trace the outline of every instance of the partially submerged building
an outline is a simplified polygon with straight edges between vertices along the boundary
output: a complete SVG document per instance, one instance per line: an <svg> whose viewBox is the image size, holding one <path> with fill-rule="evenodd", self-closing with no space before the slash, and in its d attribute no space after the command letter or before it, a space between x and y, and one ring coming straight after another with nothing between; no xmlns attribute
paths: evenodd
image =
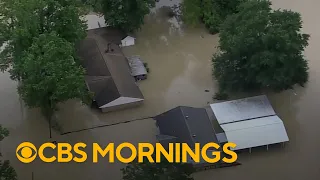
<svg viewBox="0 0 320 180"><path fill-rule="evenodd" d="M254 147L265 146L268 148L268 145L287 142L289 139L286 130L282 121L276 114L270 103L268 99L265 95L258 96L252 97L236 100L212 104L210 106L215 116L217 121L223 130L228 141L238 145L232 150L250 149Z"/></svg>
<svg viewBox="0 0 320 180"><path fill-rule="evenodd" d="M154 118L161 134L157 135L157 140L167 149L169 143L187 143L190 148L195 149L195 143L200 143L201 147L208 143L214 143L219 144L214 130L211 122L204 108L196 108L190 107L180 106L175 108L161 114L155 117ZM190 157L187 162L194 165L194 167L208 166L209 164L200 158L200 163L195 163ZM212 148L207 150L207 156L211 158L215 158L212 154L213 151L221 151L220 149L216 149Z"/></svg>
<svg viewBox="0 0 320 180"><path fill-rule="evenodd" d="M108 27L108 29L112 29L106 24L104 16L101 14L100 14L92 12L91 13L86 15L82 17L83 20L87 22L87 30L97 29L101 28L105 28ZM120 47L131 46L135 44L135 37L122 33L122 35L120 36L116 36L116 38L122 38L117 43ZM119 32L119 30L115 30L118 32Z"/></svg>
<svg viewBox="0 0 320 180"><path fill-rule="evenodd" d="M267 146L273 144L288 142L289 140L286 130L282 121L276 114L266 96L264 95L213 104L206 108L196 108L180 106L163 113L155 117L154 118L159 129L159 135L157 135L157 139L166 149L169 143L187 143L189 146L194 148L195 143L199 143L202 145L212 142L220 145L220 147L229 142L235 143L238 146L230 149L236 151L236 150L249 149L260 146ZM188 160L196 167L208 166L208 164L202 160L199 164L190 159ZM214 151L222 151L220 150L213 149L208 152L208 157ZM226 165L219 163L220 167Z"/></svg>
<svg viewBox="0 0 320 180"><path fill-rule="evenodd" d="M88 89L94 93L94 100L98 106L103 112L107 112L119 109L135 106L140 104L145 100L138 86L135 81L134 77L132 77L130 67L127 60L119 46L123 37L127 36L126 35L113 28L104 27L106 28L100 28L89 30L87 33L87 37L79 44L78 51L83 66L86 70L86 77L85 77Z"/></svg>

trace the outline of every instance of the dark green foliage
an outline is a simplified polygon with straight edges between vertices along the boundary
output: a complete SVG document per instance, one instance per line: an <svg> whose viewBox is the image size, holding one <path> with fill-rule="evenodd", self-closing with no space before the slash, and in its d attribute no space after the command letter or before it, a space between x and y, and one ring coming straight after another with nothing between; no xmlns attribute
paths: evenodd
<svg viewBox="0 0 320 180"><path fill-rule="evenodd" d="M2 127L2 125L0 125L0 141L1 141L6 137L9 135L9 131L5 128Z"/></svg>
<svg viewBox="0 0 320 180"><path fill-rule="evenodd" d="M221 27L220 38L220 52L213 57L214 75L218 81L221 89L230 91L239 90L269 88L275 90L282 90L290 88L296 84L304 85L308 79L308 64L303 55L304 48L308 45L309 35L301 33L302 21L299 13L286 10L272 10L270 1L264 0L252 0L239 6L239 13L229 16Z"/></svg>
<svg viewBox="0 0 320 180"><path fill-rule="evenodd" d="M209 31L211 33L215 33L219 32L219 30L221 23L223 23L227 16L233 14L237 12L237 8L241 3L247 1L245 0L184 0L182 4L182 8L183 20L184 20L186 24L193 25L193 26L200 23L202 21L205 25Z"/></svg>
<svg viewBox="0 0 320 180"><path fill-rule="evenodd" d="M0 44L7 43L4 49L0 54L1 71L9 70L12 79L20 81L19 92L26 104L30 107L39 107L47 118L51 117L56 108L57 103L62 102L74 98L83 98L87 96L87 92L84 81L84 71L80 66L74 48L75 44L85 37L86 33L86 22L80 19L80 16L84 15L83 6L81 0L15 0L14 2L10 0L2 0L0 6Z"/></svg>
<svg viewBox="0 0 320 180"><path fill-rule="evenodd" d="M227 100L229 97L227 93L223 92L219 92L215 93L215 95L213 97L214 100Z"/></svg>
<svg viewBox="0 0 320 180"><path fill-rule="evenodd" d="M89 10L100 13L102 12L102 1L104 0L81 0L81 2L85 5L90 8Z"/></svg>
<svg viewBox="0 0 320 180"><path fill-rule="evenodd" d="M17 180L17 176L16 172L12 166L11 168L10 162L7 160L2 161L2 156L0 152L0 180ZM2 127L2 125L0 125L0 141L1 141L6 137L9 135L9 131L5 128Z"/></svg>
<svg viewBox="0 0 320 180"><path fill-rule="evenodd" d="M0 161L0 179L3 180L17 180L17 175L15 169L12 167L11 166L9 161L7 160L6 160L2 162L1 158Z"/></svg>
<svg viewBox="0 0 320 180"><path fill-rule="evenodd" d="M237 13L237 8L241 3L245 1L246 0L203 0L203 21L210 33L215 33L219 32L220 26L225 20L228 15L233 15L231 14Z"/></svg>
<svg viewBox="0 0 320 180"><path fill-rule="evenodd" d="M0 36L1 38L0 45L5 42L9 42L5 49L0 54L0 58L1 70L7 70L10 64L12 67L10 73L13 79L20 79L21 73L21 60L23 51L27 50L31 45L34 37L38 37L39 34L48 33L55 31L60 37L64 38L70 42L75 43L84 38L86 33L86 24L84 21L80 20L82 4L77 0L18 0L14 3L10 0L3 0L0 5L0 11L1 15L0 22Z"/></svg>
<svg viewBox="0 0 320 180"><path fill-rule="evenodd" d="M192 180L194 179L190 176L194 171L193 167L191 165L187 164L182 164L170 163L164 160L160 162L162 163L151 163L144 161L146 162L140 163L134 162L127 165L126 168L122 169L123 175L123 180Z"/></svg>
<svg viewBox="0 0 320 180"><path fill-rule="evenodd" d="M35 38L32 45L23 55L21 67L22 71L22 80L18 90L24 101L29 107L40 107L44 115L50 119L59 102L63 102L69 99L80 98L84 99L88 97L84 80L84 70L81 66L76 64L73 56L74 52L73 44L53 33L48 34L43 34L38 37L40 38Z"/></svg>
<svg viewBox="0 0 320 180"><path fill-rule="evenodd" d="M145 15L149 14L150 10L150 8L154 6L156 1L152 0L120 0L122 1L116 0L101 0L102 2L102 12L104 15L107 24L111 26L122 30L126 32L132 32L135 30L139 29L144 22L144 19Z"/></svg>
<svg viewBox="0 0 320 180"><path fill-rule="evenodd" d="M182 14L182 18L185 23L189 25L194 26L200 23L201 22L202 14L202 3L201 5L202 0L183 0L181 7Z"/></svg>

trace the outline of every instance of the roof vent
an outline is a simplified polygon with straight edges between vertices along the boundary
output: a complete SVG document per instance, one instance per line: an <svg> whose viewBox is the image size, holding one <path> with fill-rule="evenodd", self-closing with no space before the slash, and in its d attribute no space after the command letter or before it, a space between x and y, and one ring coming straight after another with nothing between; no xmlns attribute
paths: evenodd
<svg viewBox="0 0 320 180"><path fill-rule="evenodd" d="M194 135L193 133L192 137L196 137L195 133Z"/></svg>
<svg viewBox="0 0 320 180"><path fill-rule="evenodd" d="M185 118L188 118L190 116L185 116Z"/></svg>

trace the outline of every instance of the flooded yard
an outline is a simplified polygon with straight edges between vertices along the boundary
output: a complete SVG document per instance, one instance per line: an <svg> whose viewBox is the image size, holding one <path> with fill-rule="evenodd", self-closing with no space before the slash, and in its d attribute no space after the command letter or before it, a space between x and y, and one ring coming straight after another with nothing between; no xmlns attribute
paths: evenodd
<svg viewBox="0 0 320 180"><path fill-rule="evenodd" d="M196 107L202 107L212 102L212 96L218 90L211 75L211 59L218 41L218 36L208 34L204 28L182 28L175 19L169 19L162 13L156 13L146 18L146 23L137 34L136 45L124 48L124 52L127 56L140 55L143 61L147 63L150 68L150 73L147 80L137 82L145 98L145 103L140 107L104 114L86 107L75 101L70 101L62 105L56 116L65 132L107 124L117 123L135 119L153 116L180 105ZM320 163L318 154L320 134L318 130L320 126L320 115L318 111L320 103L319 90L320 65L317 52L320 42L320 26L317 22L317 18L320 14L317 9L320 5L320 1L312 0L273 0L274 8L289 8L301 12L304 23L304 32L312 34L305 55L310 61L310 81L305 88L298 87L279 94L269 93L268 96L275 110L284 121L290 140L284 149L278 148L267 151L255 151L251 154L240 155L240 161L242 165L237 167L206 171L195 174L196 180L209 180L216 179L223 180L239 178L244 179L286 179L299 180L307 176L311 179L318 179L320 175ZM20 180L31 180L31 175L34 171L34 180L74 180L86 180L90 179L99 180L120 180L122 164L118 163L110 164L104 161L97 164L88 163L46 164L39 161L27 165L19 163L15 156L15 149L20 142L27 141L33 142L35 145L54 140L71 143L82 142L88 143L97 142L102 145L112 142L118 143L125 142L155 142L156 129L153 120L149 119L113 126L100 128L64 135L53 132L53 139L49 139L48 123L39 113L36 109L29 110L22 105L16 90L16 83L10 80L8 73L2 73L0 77L0 123L9 129L11 134L1 144L1 151L6 159L10 160L17 172ZM157 5L158 11L164 5L176 3L175 1L161 0Z"/></svg>

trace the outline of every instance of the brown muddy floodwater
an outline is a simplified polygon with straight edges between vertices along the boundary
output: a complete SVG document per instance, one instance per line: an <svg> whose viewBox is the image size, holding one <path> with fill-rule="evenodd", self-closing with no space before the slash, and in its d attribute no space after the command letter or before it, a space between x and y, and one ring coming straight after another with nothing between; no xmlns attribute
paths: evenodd
<svg viewBox="0 0 320 180"><path fill-rule="evenodd" d="M115 123L138 118L152 116L180 105L199 107L205 106L208 102L212 103L212 96L217 89L211 77L211 64L210 60L218 40L217 36L209 35L203 28L187 29L180 26L175 19L167 19L161 12L147 18L146 23L138 33L135 46L124 48L124 54L129 55L140 55L150 68L150 73L147 80L138 83L145 97L145 104L141 107L105 114L100 113L74 101L70 101L62 105L57 117L65 132L86 128L98 125ZM304 89L300 87L278 94L267 94L278 114L284 121L290 140L284 149L278 148L273 148L268 151L254 150L252 154L241 154L239 159L242 165L237 167L206 171L195 174L196 180L210 180L217 179L222 180L239 179L254 180L252 179L267 180L271 179L298 180L305 178L312 180L320 178L320 156L317 151L320 147L320 118L320 99L318 95L320 90L320 66L317 51L320 46L320 26L318 22L320 1L316 0L273 0L274 8L286 8L301 12L304 23L304 32L311 34L310 44L305 53L306 57L310 60L310 81ZM20 142L29 141L37 145L50 141L49 137L48 124L36 109L29 110L21 105L16 89L16 83L10 80L8 74L0 74L0 123L9 129L12 134L1 143L1 151L6 159L9 159L17 171L20 180L31 180L31 174L34 173L34 180L121 180L121 174L120 170L124 165L120 163L110 164L103 160L96 164L90 162L79 164L72 163L62 164L45 164L38 160L28 165L19 163L15 156L15 149ZM156 127L151 119L95 129L61 136L53 131L53 140L72 143L81 142L106 144L111 142L120 143L125 141L134 143L143 142L155 142ZM157 10L166 5L173 5L175 1L161 0L157 5Z"/></svg>

